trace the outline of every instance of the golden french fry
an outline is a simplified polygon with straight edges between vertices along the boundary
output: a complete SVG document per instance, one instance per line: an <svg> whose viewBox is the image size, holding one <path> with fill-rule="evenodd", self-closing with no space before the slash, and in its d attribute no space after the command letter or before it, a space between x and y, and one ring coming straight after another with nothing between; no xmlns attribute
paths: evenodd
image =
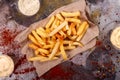
<svg viewBox="0 0 120 80"><path fill-rule="evenodd" d="M55 19L55 18L56 17L52 16L49 21L46 25L45 27L46 29L50 28L50 27Z"/></svg>
<svg viewBox="0 0 120 80"><path fill-rule="evenodd" d="M43 27L39 27L38 29L43 32L45 32L45 29Z"/></svg>
<svg viewBox="0 0 120 80"><path fill-rule="evenodd" d="M76 35L74 36L68 36L69 39L75 41L78 36Z"/></svg>
<svg viewBox="0 0 120 80"><path fill-rule="evenodd" d="M55 35L59 40L63 40L64 38L64 37L58 34Z"/></svg>
<svg viewBox="0 0 120 80"><path fill-rule="evenodd" d="M81 23L81 20L80 19L72 18L65 18L65 21L77 23Z"/></svg>
<svg viewBox="0 0 120 80"><path fill-rule="evenodd" d="M76 17L72 17L78 19L78 16L74 16Z"/></svg>
<svg viewBox="0 0 120 80"><path fill-rule="evenodd" d="M51 31L59 26L55 25L53 29L51 29Z"/></svg>
<svg viewBox="0 0 120 80"><path fill-rule="evenodd" d="M58 59L58 57L53 57L52 61L53 60Z"/></svg>
<svg viewBox="0 0 120 80"><path fill-rule="evenodd" d="M82 34L78 36L76 40L76 41L80 41L82 38L83 34Z"/></svg>
<svg viewBox="0 0 120 80"><path fill-rule="evenodd" d="M65 28L67 29L65 30L69 30L69 25L67 24Z"/></svg>
<svg viewBox="0 0 120 80"><path fill-rule="evenodd" d="M53 45L44 45L43 47L44 49L48 49L53 47Z"/></svg>
<svg viewBox="0 0 120 80"><path fill-rule="evenodd" d="M52 36L52 40L51 38L52 41L56 41L57 37L56 39L56 36Z"/></svg>
<svg viewBox="0 0 120 80"><path fill-rule="evenodd" d="M60 49L63 59L65 60L69 59L67 57L67 55L64 48L63 43L62 41L60 44Z"/></svg>
<svg viewBox="0 0 120 80"><path fill-rule="evenodd" d="M47 37L47 33L46 33L42 31L38 28L39 29L36 29L37 34L43 38L46 38Z"/></svg>
<svg viewBox="0 0 120 80"><path fill-rule="evenodd" d="M30 34L28 36L29 40L33 41L32 42L40 47L42 47L42 45L38 43L36 39Z"/></svg>
<svg viewBox="0 0 120 80"><path fill-rule="evenodd" d="M54 57L51 59L49 59L50 54L47 55L47 58L50 60L58 59L58 56L56 56L57 52Z"/></svg>
<svg viewBox="0 0 120 80"><path fill-rule="evenodd" d="M40 54L39 53L38 49L37 51L36 49L34 53L36 54L34 55L36 55Z"/></svg>
<svg viewBox="0 0 120 80"><path fill-rule="evenodd" d="M68 46L72 46L73 41L71 41Z"/></svg>
<svg viewBox="0 0 120 80"><path fill-rule="evenodd" d="M60 25L60 21L58 20L57 19L56 26L59 26Z"/></svg>
<svg viewBox="0 0 120 80"><path fill-rule="evenodd" d="M48 44L48 41L51 41L51 37L47 37L46 40L46 44Z"/></svg>
<svg viewBox="0 0 120 80"><path fill-rule="evenodd" d="M71 46L73 42L74 41L68 40L64 40L63 43L64 46Z"/></svg>
<svg viewBox="0 0 120 80"><path fill-rule="evenodd" d="M28 45L29 47L35 50L39 48L38 46L32 43Z"/></svg>
<svg viewBox="0 0 120 80"><path fill-rule="evenodd" d="M47 42L51 45L54 45L55 44L54 40L51 40Z"/></svg>
<svg viewBox="0 0 120 80"><path fill-rule="evenodd" d="M83 31L85 28L85 27L88 23L86 21L82 22L82 23L79 28L77 32L77 35L80 35Z"/></svg>
<svg viewBox="0 0 120 80"><path fill-rule="evenodd" d="M64 49L67 50L71 50L77 48L74 46L65 46Z"/></svg>
<svg viewBox="0 0 120 80"><path fill-rule="evenodd" d="M56 17L51 27L49 28L52 30L55 28L58 20Z"/></svg>
<svg viewBox="0 0 120 80"><path fill-rule="evenodd" d="M67 31L66 27L63 27L62 31L66 32ZM67 26L67 25L66 24L66 26Z"/></svg>
<svg viewBox="0 0 120 80"><path fill-rule="evenodd" d="M42 36L42 39L45 44L43 45L45 45L48 38L43 38Z"/></svg>
<svg viewBox="0 0 120 80"><path fill-rule="evenodd" d="M56 14L56 16L59 20L64 21L64 19L61 14Z"/></svg>
<svg viewBox="0 0 120 80"><path fill-rule="evenodd" d="M72 36L71 39L74 40L78 37L75 35L76 36Z"/></svg>
<svg viewBox="0 0 120 80"><path fill-rule="evenodd" d="M73 35L76 35L77 33L75 28L75 24L73 23L71 23L70 27Z"/></svg>
<svg viewBox="0 0 120 80"><path fill-rule="evenodd" d="M66 34L61 30L60 32L59 30L59 33L62 37L63 35L65 39L66 38Z"/></svg>
<svg viewBox="0 0 120 80"><path fill-rule="evenodd" d="M68 40L64 40L63 43L63 44L67 45L65 44L69 44L73 42L73 41Z"/></svg>
<svg viewBox="0 0 120 80"><path fill-rule="evenodd" d="M41 53L49 54L49 51L45 49L39 48L36 50L39 51Z"/></svg>
<svg viewBox="0 0 120 80"><path fill-rule="evenodd" d="M45 31L48 35L51 31L50 29L46 29Z"/></svg>
<svg viewBox="0 0 120 80"><path fill-rule="evenodd" d="M54 46L53 47L49 49L50 55L52 51L54 47ZM48 57L49 57L49 56L48 55Z"/></svg>
<svg viewBox="0 0 120 80"><path fill-rule="evenodd" d="M73 32L73 35L76 35L75 25L76 24L72 23L71 22L69 30L67 32L68 35L71 35Z"/></svg>
<svg viewBox="0 0 120 80"><path fill-rule="evenodd" d="M73 46L74 45L78 46L83 47L83 44L80 42L73 42Z"/></svg>
<svg viewBox="0 0 120 80"><path fill-rule="evenodd" d="M67 25L67 22L65 21L61 24L49 34L49 36L53 36L55 34L60 30Z"/></svg>
<svg viewBox="0 0 120 80"><path fill-rule="evenodd" d="M33 35L40 44L46 44L44 43L40 43L43 42L42 40L35 31L34 29L32 32Z"/></svg>
<svg viewBox="0 0 120 80"><path fill-rule="evenodd" d="M47 57L47 54L45 54L41 52L40 52L37 50L35 50L35 56L39 56L40 55L44 57Z"/></svg>
<svg viewBox="0 0 120 80"><path fill-rule="evenodd" d="M60 43L61 42L57 41L53 49L52 50L52 51L49 57L50 60L54 57L58 50L60 45Z"/></svg>
<svg viewBox="0 0 120 80"><path fill-rule="evenodd" d="M58 52L54 55L56 56L60 56L61 54L62 53Z"/></svg>
<svg viewBox="0 0 120 80"><path fill-rule="evenodd" d="M39 31L36 30L37 34L40 36L40 32L42 36L41 37L42 37L42 39L45 42L46 38L43 37L47 37L47 35L50 31L48 31L48 29L45 30L43 27L40 27L38 28ZM41 31L39 32L39 31ZM48 32L47 31L48 31Z"/></svg>
<svg viewBox="0 0 120 80"><path fill-rule="evenodd" d="M78 11L76 12L61 12L61 14L65 17L71 17L80 16L80 12Z"/></svg>
<svg viewBox="0 0 120 80"><path fill-rule="evenodd" d="M40 53L40 55L45 57L49 54ZM37 56L38 56L38 55L37 54Z"/></svg>
<svg viewBox="0 0 120 80"><path fill-rule="evenodd" d="M76 41L80 41L85 34L89 26L88 23L85 27L85 28L81 34L80 34L76 40Z"/></svg>
<svg viewBox="0 0 120 80"><path fill-rule="evenodd" d="M76 23L76 30L77 32L80 26L79 22L77 25Z"/></svg>
<svg viewBox="0 0 120 80"><path fill-rule="evenodd" d="M71 28L71 26L67 31L67 35L69 35L70 36L72 31Z"/></svg>
<svg viewBox="0 0 120 80"><path fill-rule="evenodd" d="M60 25L61 24L64 22L60 21Z"/></svg>

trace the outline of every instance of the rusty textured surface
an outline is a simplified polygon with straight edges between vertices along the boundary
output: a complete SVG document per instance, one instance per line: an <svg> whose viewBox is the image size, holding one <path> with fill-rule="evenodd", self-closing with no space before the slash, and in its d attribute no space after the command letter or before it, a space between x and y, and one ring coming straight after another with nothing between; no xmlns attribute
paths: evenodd
<svg viewBox="0 0 120 80"><path fill-rule="evenodd" d="M20 53L20 50L18 46L17 49L12 49L8 51L4 52L5 50L13 47L12 44L7 45L3 47L4 46L0 46L0 51L3 52L5 53L3 54L7 54L12 57L15 62L15 67L16 67L12 75L8 77L4 78L0 78L0 80L119 80L120 78L120 53L116 50L114 48L111 44L109 40L110 35L112 30L119 25L120 25L120 0L114 1L116 0L87 0L90 7L90 19L99 26L100 31L100 35L96 44L96 49L93 49L84 53L80 53L80 54L76 56L72 59L57 66L51 70L41 77L38 77L32 64L26 60L25 56ZM8 5L4 4L1 4L2 3L1 1L3 0L0 0L0 34L2 32L2 28L6 27L11 31L17 30L19 32L25 29L25 27L17 23L21 23L25 25L29 25L22 22L21 21L22 19L18 16L16 17L11 14L10 13ZM42 19L44 18L52 12L52 11L61 6L78 0L55 0L50 2L50 0L44 0L43 3L43 4L49 5L46 7L43 5L42 7L47 9L41 12L44 12L40 14L37 18ZM24 20L29 23L30 22L25 19ZM13 0L5 0L8 1L15 1ZM35 20L39 20L38 19L35 18ZM14 45L18 45L16 44L14 43ZM14 21L15 19L16 21L16 22Z"/></svg>

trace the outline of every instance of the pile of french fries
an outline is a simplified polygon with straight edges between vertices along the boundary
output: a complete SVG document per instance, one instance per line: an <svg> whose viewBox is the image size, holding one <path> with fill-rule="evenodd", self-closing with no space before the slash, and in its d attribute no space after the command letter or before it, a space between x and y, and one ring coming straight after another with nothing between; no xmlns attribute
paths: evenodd
<svg viewBox="0 0 120 80"><path fill-rule="evenodd" d="M68 59L68 55L66 53L67 50L71 50L74 49L79 46L81 47L85 46L80 42L89 27L89 25L87 21L81 19L81 15L79 11L75 12L61 12L51 17L50 19L44 27L40 27L35 30L32 31L28 36L28 37L31 42L28 46L34 50L34 57L29 58L29 61L42 61L40 62L46 61L55 60L61 57L61 55L63 59L66 60Z"/></svg>

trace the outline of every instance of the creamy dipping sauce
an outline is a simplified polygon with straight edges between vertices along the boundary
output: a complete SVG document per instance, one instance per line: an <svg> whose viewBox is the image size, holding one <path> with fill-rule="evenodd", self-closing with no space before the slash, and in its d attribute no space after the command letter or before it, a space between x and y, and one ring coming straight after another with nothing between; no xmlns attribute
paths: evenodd
<svg viewBox="0 0 120 80"><path fill-rule="evenodd" d="M120 27L118 27L114 29L111 35L110 40L111 42L115 47L120 49Z"/></svg>
<svg viewBox="0 0 120 80"><path fill-rule="evenodd" d="M0 55L0 77L3 77L8 76L12 73L14 69L14 65L13 61L9 56L5 55Z"/></svg>
<svg viewBox="0 0 120 80"><path fill-rule="evenodd" d="M27 15L25 16L30 16L34 15L39 11L40 5L40 1L38 0L19 0L18 3L18 8L22 14Z"/></svg>

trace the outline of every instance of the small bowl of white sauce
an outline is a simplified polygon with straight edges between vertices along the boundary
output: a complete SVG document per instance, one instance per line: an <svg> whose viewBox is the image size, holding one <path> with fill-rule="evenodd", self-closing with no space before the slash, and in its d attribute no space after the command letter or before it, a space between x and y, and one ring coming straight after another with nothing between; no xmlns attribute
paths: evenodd
<svg viewBox="0 0 120 80"><path fill-rule="evenodd" d="M29 16L33 16L34 15L39 11L40 7L40 1L38 0L18 0L18 8L20 12L24 15Z"/></svg>
<svg viewBox="0 0 120 80"><path fill-rule="evenodd" d="M120 50L120 26L116 27L112 32L110 38L110 40L112 44L115 48L115 49Z"/></svg>
<svg viewBox="0 0 120 80"><path fill-rule="evenodd" d="M0 77L6 77L12 74L12 73L14 69L14 63L12 59L10 59L12 58L6 55L1 54L0 57Z"/></svg>

